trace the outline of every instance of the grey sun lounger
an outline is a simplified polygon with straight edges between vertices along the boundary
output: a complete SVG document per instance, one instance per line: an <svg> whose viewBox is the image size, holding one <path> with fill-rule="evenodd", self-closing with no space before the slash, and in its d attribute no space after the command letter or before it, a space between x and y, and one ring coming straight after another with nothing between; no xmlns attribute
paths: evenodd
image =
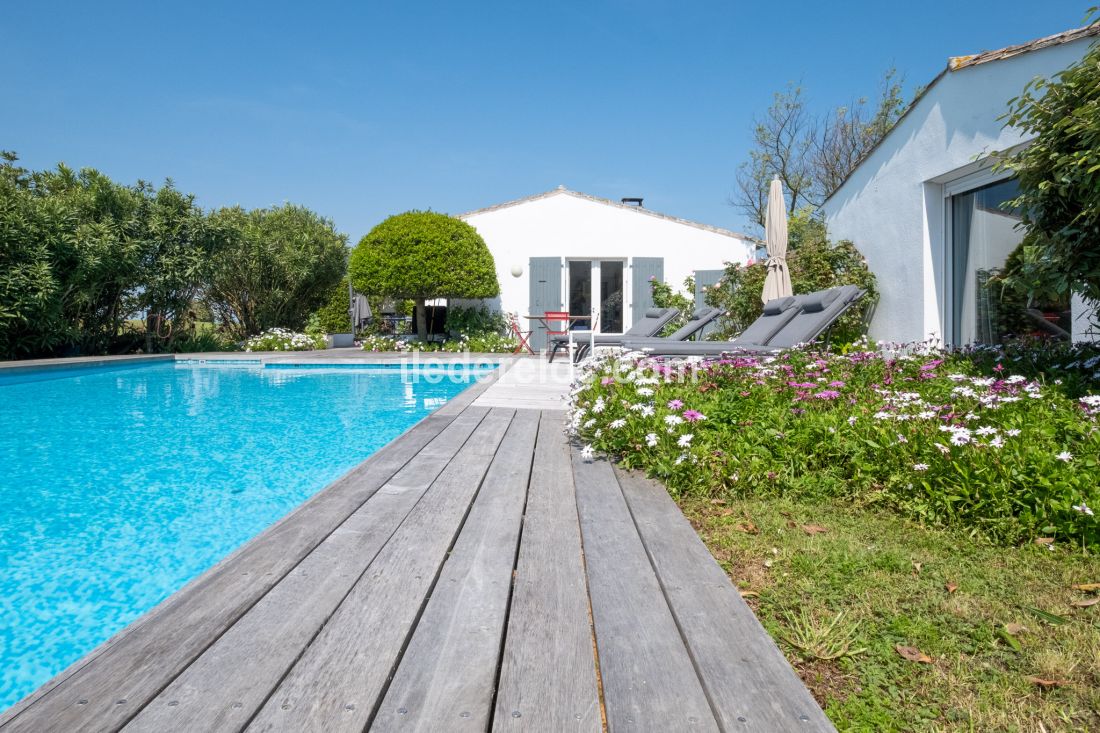
<svg viewBox="0 0 1100 733"><path fill-rule="evenodd" d="M650 308L645 311L642 318L623 334L597 334L592 337L593 345L620 345L624 339L653 337L658 333L673 319L679 314L675 308ZM568 348L569 335L551 336L549 361L553 361L554 357L559 350ZM589 342L587 334L581 339L577 339L575 343Z"/></svg>
<svg viewBox="0 0 1100 733"><path fill-rule="evenodd" d="M644 350L655 355L680 356L715 356L730 352L778 352L798 345L811 343L827 332L848 309L864 295L864 291L852 284L790 298L770 301L765 307L765 313L746 329L738 338L731 341L654 343L637 340L624 343L625 348Z"/></svg>
<svg viewBox="0 0 1100 733"><path fill-rule="evenodd" d="M696 309L686 323L667 337L661 337L630 339L631 344L637 344L651 341L658 345L662 344L668 341L688 341L702 333L705 328L716 320L722 313L722 309L710 307L704 307ZM589 349L589 345L586 341L582 341L579 346L576 357L578 361L584 358ZM597 340L596 346L621 345L619 344L604 344Z"/></svg>

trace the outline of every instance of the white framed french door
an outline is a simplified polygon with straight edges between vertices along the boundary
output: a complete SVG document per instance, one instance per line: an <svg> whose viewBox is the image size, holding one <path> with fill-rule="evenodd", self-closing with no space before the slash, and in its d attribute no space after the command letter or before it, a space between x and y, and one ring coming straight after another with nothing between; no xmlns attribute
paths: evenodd
<svg viewBox="0 0 1100 733"><path fill-rule="evenodd" d="M580 316L597 315L596 332L616 334L624 331L630 315L627 308L627 289L628 285L626 258L567 258L564 272L565 286L565 305L571 315ZM587 322L581 322L576 325L582 329L587 326Z"/></svg>

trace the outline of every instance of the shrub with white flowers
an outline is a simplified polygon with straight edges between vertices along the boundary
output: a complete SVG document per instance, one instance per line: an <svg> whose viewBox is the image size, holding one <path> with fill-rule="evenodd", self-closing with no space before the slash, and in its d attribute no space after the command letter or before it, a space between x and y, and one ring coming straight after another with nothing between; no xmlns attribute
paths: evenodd
<svg viewBox="0 0 1100 733"><path fill-rule="evenodd" d="M1092 510L1100 504L1100 396L1079 391L1091 385L1089 378L1048 379L1011 373L1007 364L968 352L944 352L926 345L912 345L898 357L861 347L840 355L795 350L772 358L743 354L720 359L664 361L639 353L608 352L586 362L571 393L572 428L587 445L664 480L673 492L781 494L839 498L859 505L888 507L927 524L964 526L1001 542L1017 542L1040 536L1100 547L1100 521Z"/></svg>
<svg viewBox="0 0 1100 733"><path fill-rule="evenodd" d="M245 352L272 351L304 351L324 348L325 344L323 337L295 332L287 329L277 327L269 329L258 335L249 338L245 343Z"/></svg>

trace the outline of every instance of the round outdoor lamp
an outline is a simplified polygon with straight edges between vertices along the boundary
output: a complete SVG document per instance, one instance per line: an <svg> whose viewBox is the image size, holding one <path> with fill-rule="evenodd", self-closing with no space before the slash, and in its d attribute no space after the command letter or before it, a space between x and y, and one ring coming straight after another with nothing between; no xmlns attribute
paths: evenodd
<svg viewBox="0 0 1100 733"><path fill-rule="evenodd" d="M510 272L513 277L518 278L522 276L523 272L523 267L518 264L514 264L511 268Z"/></svg>

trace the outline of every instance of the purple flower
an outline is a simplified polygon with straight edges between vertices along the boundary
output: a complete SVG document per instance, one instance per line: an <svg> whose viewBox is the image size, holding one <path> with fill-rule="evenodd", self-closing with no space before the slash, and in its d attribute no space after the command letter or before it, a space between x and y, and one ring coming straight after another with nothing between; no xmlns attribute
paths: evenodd
<svg viewBox="0 0 1100 733"><path fill-rule="evenodd" d="M833 381L829 383L829 387L840 388L845 386L845 382L837 380Z"/></svg>
<svg viewBox="0 0 1100 733"><path fill-rule="evenodd" d="M615 382L614 377L606 376L601 379L601 386L609 386Z"/></svg>
<svg viewBox="0 0 1100 733"><path fill-rule="evenodd" d="M694 422L706 419L702 413L698 411L689 409L684 411L682 417L688 422Z"/></svg>
<svg viewBox="0 0 1100 733"><path fill-rule="evenodd" d="M678 399L672 399L667 404L667 408L676 410L683 407L683 402Z"/></svg>
<svg viewBox="0 0 1100 733"><path fill-rule="evenodd" d="M840 396L839 392L835 390L824 390L819 392L814 396L819 399L830 400L835 399Z"/></svg>

